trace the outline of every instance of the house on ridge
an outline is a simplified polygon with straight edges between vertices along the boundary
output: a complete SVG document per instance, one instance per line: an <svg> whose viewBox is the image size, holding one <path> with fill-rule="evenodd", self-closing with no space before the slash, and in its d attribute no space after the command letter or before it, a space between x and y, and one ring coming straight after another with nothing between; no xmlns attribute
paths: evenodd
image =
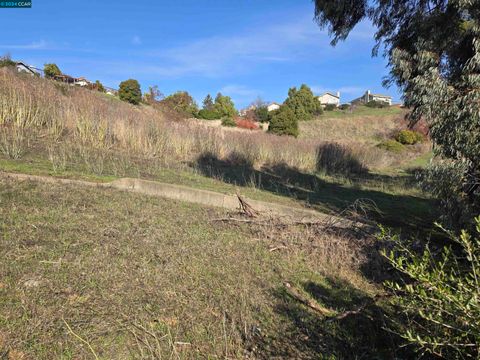
<svg viewBox="0 0 480 360"><path fill-rule="evenodd" d="M267 108L268 112L275 111L273 110L277 110L279 109L281 105L275 102L273 102L268 105L267 104Z"/></svg>
<svg viewBox="0 0 480 360"><path fill-rule="evenodd" d="M324 108L326 105L335 105L337 108L340 104L340 91L335 94L328 92L327 92L317 97L320 103Z"/></svg>
<svg viewBox="0 0 480 360"><path fill-rule="evenodd" d="M362 96L356 99L352 100L351 104L366 104L371 101L383 102L389 104L387 105L392 105L392 97L387 95L377 94L372 94L368 89Z"/></svg>
<svg viewBox="0 0 480 360"><path fill-rule="evenodd" d="M22 62L16 62L15 66L18 73L26 73L32 76L39 76L40 74L35 68Z"/></svg>

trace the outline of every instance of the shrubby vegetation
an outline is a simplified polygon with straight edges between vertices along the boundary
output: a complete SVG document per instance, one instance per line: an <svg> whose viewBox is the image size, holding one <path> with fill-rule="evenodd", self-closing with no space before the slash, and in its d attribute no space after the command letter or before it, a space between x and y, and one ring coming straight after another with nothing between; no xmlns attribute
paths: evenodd
<svg viewBox="0 0 480 360"><path fill-rule="evenodd" d="M426 119L436 155L446 161L434 163L423 177L423 185L444 204L445 216L455 228L470 227L471 214L480 213L480 148L478 138L480 131L480 113L477 108L480 95L480 14L478 1L455 1L441 0L434 3L409 0L396 0L385 2L350 1L348 6L339 6L338 2L315 0L315 16L320 26L325 27L333 34L333 44L346 38L351 30L366 17L377 27L375 54L383 44L391 69L386 85L395 83L403 92L405 106L411 110L409 117L412 123ZM445 246L439 259L428 247L421 257L415 254L411 246L404 246L397 237L395 250L388 255L389 262L406 277L406 282L398 284L390 283L390 288L397 294L396 303L408 317L403 337L419 348L445 358L479 358L480 330L480 263L479 242L480 221L477 217L475 239L463 231L459 237L450 234L452 239L458 243L462 253Z"/></svg>
<svg viewBox="0 0 480 360"><path fill-rule="evenodd" d="M334 104L326 104L324 108L325 111L333 111L337 109L337 106Z"/></svg>
<svg viewBox="0 0 480 360"><path fill-rule="evenodd" d="M11 55L7 53L7 54L4 55L0 57L0 68L2 67L11 66L15 66L16 62L11 59Z"/></svg>
<svg viewBox="0 0 480 360"><path fill-rule="evenodd" d="M442 221L452 227L459 227L459 224L467 224L472 218L480 213L480 195L475 192L468 193L466 190L463 177L468 168L468 163L453 162L448 161L435 162L418 174L418 177L423 190L431 194L438 199L440 205L443 210L443 214Z"/></svg>
<svg viewBox="0 0 480 360"><path fill-rule="evenodd" d="M480 217L475 218L476 228L474 235L470 235L467 231L462 231L459 236L443 229L449 236L454 246L444 246L439 255L435 249L427 246L422 254L415 253L413 244L402 240L397 236L393 236L384 230L381 236L383 240L388 240L394 244L394 250L383 253L389 263L406 277L405 281L387 281L387 286L395 295L394 304L400 308L402 315L406 317L406 322L402 327L402 338L414 345L423 353L431 353L446 359L462 359L466 358L479 359L480 353Z"/></svg>
<svg viewBox="0 0 480 360"><path fill-rule="evenodd" d="M120 83L118 93L120 99L124 101L128 102L134 105L139 105L142 99L142 95L140 85L138 81L134 79L130 79Z"/></svg>
<svg viewBox="0 0 480 360"><path fill-rule="evenodd" d="M142 101L147 104L152 105L157 104L160 100L164 98L164 96L157 85L152 85L154 86L150 86L148 92L143 93L143 97Z"/></svg>
<svg viewBox="0 0 480 360"><path fill-rule="evenodd" d="M269 122L271 119L271 114L268 110L267 106L263 105L264 106L257 107L254 112L255 112L255 116L257 121L263 123Z"/></svg>
<svg viewBox="0 0 480 360"><path fill-rule="evenodd" d="M220 93L218 93L215 99L214 103L213 108L217 114L221 117L227 116L231 116L232 117L237 115L238 113L232 100L229 96L225 96Z"/></svg>
<svg viewBox="0 0 480 360"><path fill-rule="evenodd" d="M293 111L294 115L298 121L304 121L311 120L315 116L321 114L323 111L320 103L311 90L307 85L304 84L303 83L298 91L295 87L289 89L288 93L288 97L283 104L288 107Z"/></svg>
<svg viewBox="0 0 480 360"><path fill-rule="evenodd" d="M95 89L100 92L104 93L106 91L102 83L98 80L97 79L94 85Z"/></svg>
<svg viewBox="0 0 480 360"><path fill-rule="evenodd" d="M209 93L203 101L203 107L197 114L199 118L209 120L220 119L226 117L233 117L237 115L237 111L233 102L230 97L224 96L220 93L218 93L214 102L212 98Z"/></svg>
<svg viewBox="0 0 480 360"><path fill-rule="evenodd" d="M389 151L399 153L405 150L405 146L397 141L393 139L387 139L389 140L385 140L378 144L377 147Z"/></svg>
<svg viewBox="0 0 480 360"><path fill-rule="evenodd" d="M273 133L277 135L290 135L296 137L298 136L298 123L296 115L290 107L285 105L281 105L280 109L274 111L270 121L269 132Z"/></svg>
<svg viewBox="0 0 480 360"><path fill-rule="evenodd" d="M54 77L62 74L62 73L57 65L53 63L49 63L44 65L44 74L46 78L54 78Z"/></svg>
<svg viewBox="0 0 480 360"><path fill-rule="evenodd" d="M227 116L223 118L222 119L222 123L221 121L222 126L230 127L234 127L236 126L236 122L235 121L232 117Z"/></svg>
<svg viewBox="0 0 480 360"><path fill-rule="evenodd" d="M395 140L402 144L407 145L412 145L424 141L424 138L422 134L416 131L408 130L402 130L395 135Z"/></svg>
<svg viewBox="0 0 480 360"><path fill-rule="evenodd" d="M198 115L198 107L195 101L191 95L186 91L179 91L175 93L168 96L164 99L159 102L168 108L173 110L186 116L194 117Z"/></svg>

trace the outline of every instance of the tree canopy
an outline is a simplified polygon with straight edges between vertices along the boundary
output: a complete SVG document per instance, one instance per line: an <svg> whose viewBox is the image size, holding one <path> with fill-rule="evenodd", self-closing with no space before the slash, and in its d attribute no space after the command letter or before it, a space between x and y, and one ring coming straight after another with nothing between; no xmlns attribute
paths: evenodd
<svg viewBox="0 0 480 360"><path fill-rule="evenodd" d="M411 110L409 116L412 123L423 119L428 122L436 153L454 162L461 164L464 170L462 178L463 186L462 194L458 194L458 199L465 199L473 208L472 212L478 213L480 209L480 116L479 108L480 98L480 1L458 0L371 0L315 0L315 18L321 27L327 27L333 38L332 43L345 39L353 28L362 20L369 19L376 28L375 38L377 42L373 50L374 56L382 47L384 56L388 58L391 73L385 80L385 85L396 84L403 92L404 104Z"/></svg>
<svg viewBox="0 0 480 360"><path fill-rule="evenodd" d="M215 99L215 102L213 107L216 113L221 117L228 116L232 117L238 114L234 104L232 100L229 96L225 96L220 93L218 93Z"/></svg>
<svg viewBox="0 0 480 360"><path fill-rule="evenodd" d="M120 83L119 89L118 93L121 100L128 102L132 104L137 105L141 102L142 96L140 85L137 80L133 79L129 79Z"/></svg>
<svg viewBox="0 0 480 360"><path fill-rule="evenodd" d="M284 104L292 110L296 117L298 121L302 121L311 120L314 116L322 113L321 105L317 98L314 95L311 89L306 85L302 84L298 91L296 87L290 88L288 92L288 97L285 101Z"/></svg>
<svg viewBox="0 0 480 360"><path fill-rule="evenodd" d="M62 74L62 73L57 65L53 63L49 63L44 65L44 71L45 77L49 78L53 78L54 77Z"/></svg>
<svg viewBox="0 0 480 360"><path fill-rule="evenodd" d="M269 132L279 135L289 135L297 137L298 135L298 121L296 116L292 109L286 105L282 105L279 109L274 111L271 117L269 128Z"/></svg>
<svg viewBox="0 0 480 360"><path fill-rule="evenodd" d="M165 105L169 108L183 115L188 116L196 116L198 112L198 108L197 104L191 95L186 91L178 91L168 96L160 102Z"/></svg>

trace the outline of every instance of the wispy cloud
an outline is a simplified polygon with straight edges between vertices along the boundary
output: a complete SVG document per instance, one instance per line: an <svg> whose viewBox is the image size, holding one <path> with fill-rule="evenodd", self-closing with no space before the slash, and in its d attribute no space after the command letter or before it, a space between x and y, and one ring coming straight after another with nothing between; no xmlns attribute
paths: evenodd
<svg viewBox="0 0 480 360"><path fill-rule="evenodd" d="M34 42L27 44L9 44L11 45L5 44L0 44L0 48L10 49L15 50L43 50L49 48L49 44L44 40L39 40L41 41Z"/></svg>
<svg viewBox="0 0 480 360"><path fill-rule="evenodd" d="M231 97L235 104L241 104L251 102L256 98L262 94L263 92L259 90L250 88L246 86L242 85L231 84L225 86L220 89L220 91L223 95L227 95Z"/></svg>
<svg viewBox="0 0 480 360"><path fill-rule="evenodd" d="M196 75L207 76L221 76L231 73L238 73L249 69L253 66L264 63L293 61L301 57L306 45L323 43L328 44L328 39L325 34L323 42L322 37L318 29L311 19L303 19L278 25L272 25L228 36L216 36L197 40L175 48L149 51L146 55L152 57L164 65L148 68L159 75L170 76Z"/></svg>

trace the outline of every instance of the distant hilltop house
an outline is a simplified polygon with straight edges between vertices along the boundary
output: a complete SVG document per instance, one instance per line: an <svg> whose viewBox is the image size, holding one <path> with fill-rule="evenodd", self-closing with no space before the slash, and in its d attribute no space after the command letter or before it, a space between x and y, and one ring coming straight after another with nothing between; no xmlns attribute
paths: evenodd
<svg viewBox="0 0 480 360"><path fill-rule="evenodd" d="M340 104L340 91L335 94L328 92L327 92L317 97L320 103L324 108L326 105L335 105L337 108Z"/></svg>
<svg viewBox="0 0 480 360"><path fill-rule="evenodd" d="M66 74L59 74L61 75L56 75L52 78L55 80L63 82L69 84L73 86L74 85L82 87L91 87L94 85L89 80L83 77L76 78Z"/></svg>
<svg viewBox="0 0 480 360"><path fill-rule="evenodd" d="M78 77L80 78L76 78L74 84L75 85L83 87L87 86L91 86L93 84L90 81L83 77Z"/></svg>
<svg viewBox="0 0 480 360"><path fill-rule="evenodd" d="M40 72L35 68L22 62L16 62L15 66L18 73L26 73L32 76L40 76Z"/></svg>
<svg viewBox="0 0 480 360"><path fill-rule="evenodd" d="M253 104L251 105L246 108L240 110L239 113L240 116L246 116L249 111L253 111L256 110L257 106Z"/></svg>
<svg viewBox="0 0 480 360"><path fill-rule="evenodd" d="M267 104L267 108L268 112L274 111L279 109L281 105L275 102L273 102L268 105Z"/></svg>
<svg viewBox="0 0 480 360"><path fill-rule="evenodd" d="M368 90L367 90L364 95L356 99L352 100L351 104L365 104L371 101L375 101L387 103L388 105L392 105L392 97L387 95L377 94L373 94Z"/></svg>
<svg viewBox="0 0 480 360"><path fill-rule="evenodd" d="M118 91L112 88L107 87L103 87L105 88L105 92L107 95L116 96L118 93Z"/></svg>

